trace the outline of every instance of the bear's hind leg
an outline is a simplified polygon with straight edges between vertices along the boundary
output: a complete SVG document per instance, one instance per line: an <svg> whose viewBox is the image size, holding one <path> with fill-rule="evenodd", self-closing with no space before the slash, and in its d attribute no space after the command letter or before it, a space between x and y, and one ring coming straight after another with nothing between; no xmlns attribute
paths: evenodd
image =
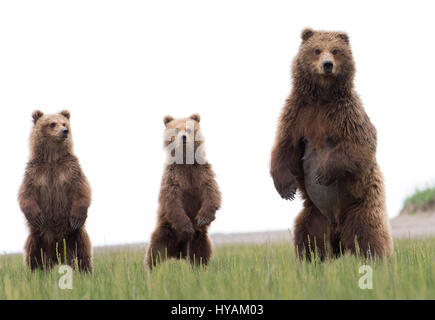
<svg viewBox="0 0 435 320"><path fill-rule="evenodd" d="M189 245L189 257L191 262L197 265L207 265L210 260L212 256L212 246L211 241L206 233L205 234L201 232L196 232L192 240Z"/></svg>
<svg viewBox="0 0 435 320"><path fill-rule="evenodd" d="M380 205L366 206L371 203L368 200L367 203L363 203L358 206L354 207L347 211L344 221L341 227L341 240L343 247L343 249L351 251L352 254L356 254L358 250L360 254L365 257L375 256L382 257L388 257L392 254L393 248L392 239L390 233L387 219L384 215L384 211Z"/></svg>
<svg viewBox="0 0 435 320"><path fill-rule="evenodd" d="M167 226L158 226L156 230L152 234L150 243L147 250L146 259L146 263L150 269L151 269L168 258L179 258L180 254L178 242L179 242L175 231Z"/></svg>
<svg viewBox="0 0 435 320"><path fill-rule="evenodd" d="M310 261L316 256L322 261L326 258L330 224L327 218L323 215L316 206L307 200L304 201L304 207L295 220L294 235L294 239L296 254L300 260L304 258Z"/></svg>
<svg viewBox="0 0 435 320"><path fill-rule="evenodd" d="M331 249L333 257L337 258L342 256L344 254L344 250L342 246L339 231L338 233L335 229L334 231L331 231L330 237L330 241Z"/></svg>
<svg viewBox="0 0 435 320"><path fill-rule="evenodd" d="M42 239L35 233L31 232L26 241L25 248L25 259L26 263L30 268L33 271L39 268L43 270L46 266L46 254L42 243Z"/></svg>
<svg viewBox="0 0 435 320"><path fill-rule="evenodd" d="M67 242L67 254L68 264L82 272L93 272L92 257L92 248L90 239L85 229L82 228L68 237Z"/></svg>

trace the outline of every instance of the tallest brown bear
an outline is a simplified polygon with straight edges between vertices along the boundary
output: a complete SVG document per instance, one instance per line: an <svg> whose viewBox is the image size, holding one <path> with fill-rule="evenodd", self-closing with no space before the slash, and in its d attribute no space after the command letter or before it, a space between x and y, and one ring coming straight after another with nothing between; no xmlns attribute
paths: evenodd
<svg viewBox="0 0 435 320"><path fill-rule="evenodd" d="M315 252L322 260L329 254L338 255L347 251L355 254L358 249L364 255L389 256L392 252L392 244L386 211L383 179L376 160L376 130L366 113L358 96L354 89L354 79L355 67L348 35L342 32L326 32L303 29L300 49L294 60L292 69L293 87L281 114L276 139L271 158L271 174L276 188L281 197L292 201L298 188L303 200L303 208L295 222L294 234L295 248L299 257L311 259Z"/></svg>

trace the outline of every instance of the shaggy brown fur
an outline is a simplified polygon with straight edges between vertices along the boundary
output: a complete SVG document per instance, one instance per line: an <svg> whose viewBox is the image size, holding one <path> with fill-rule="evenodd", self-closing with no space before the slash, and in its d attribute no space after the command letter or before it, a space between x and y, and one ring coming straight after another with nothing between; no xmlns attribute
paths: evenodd
<svg viewBox="0 0 435 320"><path fill-rule="evenodd" d="M25 247L26 261L31 269L52 267L57 262L66 263L85 271L92 271L91 245L90 240L84 226L90 201L91 190L87 180L80 167L79 162L74 154L70 128L70 113L66 111L51 115L45 115L40 111L36 111L32 114L34 123L30 139L31 152L30 159L27 165L24 180L19 191L19 204L27 220L30 231Z"/></svg>
<svg viewBox="0 0 435 320"><path fill-rule="evenodd" d="M159 200L158 219L157 226L152 235L147 254L147 265L151 268L161 261L167 258L188 259L193 263L207 265L212 255L212 249L211 242L207 234L208 227L215 218L215 214L221 204L221 196L211 166L205 159L202 137L199 126L200 116L195 114L185 119L174 119L169 116L164 117L165 131L165 147L168 158L161 185ZM181 162L174 162L175 153L177 148L182 151ZM197 156L189 161L189 151Z"/></svg>
<svg viewBox="0 0 435 320"><path fill-rule="evenodd" d="M340 32L323 32L306 29L302 31L302 42L299 52L294 60L292 70L293 88L281 115L271 159L271 173L276 189L283 198L293 200L297 188L304 200L303 209L296 220L294 234L295 248L299 256L311 259L314 250L322 260L330 253L337 255L347 251L356 253L358 246L363 255L391 256L392 250L392 243L386 211L383 179L376 160L376 130L370 121L354 88L353 83L355 69L348 34Z"/></svg>

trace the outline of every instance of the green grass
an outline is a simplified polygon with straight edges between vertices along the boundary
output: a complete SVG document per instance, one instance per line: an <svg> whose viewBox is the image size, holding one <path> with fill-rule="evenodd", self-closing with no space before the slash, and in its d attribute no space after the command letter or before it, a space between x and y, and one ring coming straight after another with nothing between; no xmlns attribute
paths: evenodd
<svg viewBox="0 0 435 320"><path fill-rule="evenodd" d="M435 187L428 187L430 188L422 189L423 190L417 189L414 193L414 194L405 199L405 206L408 205L420 205L427 204L433 202L435 202Z"/></svg>
<svg viewBox="0 0 435 320"><path fill-rule="evenodd" d="M73 273L73 290L60 290L58 284L60 276L55 269L49 272L29 272L23 264L22 255L0 255L0 299L435 299L435 237L421 240L396 240L394 256L387 260L365 260L348 255L341 258L320 263L298 262L294 255L292 245L286 242L273 244L255 245L230 245L217 248L213 259L208 268L191 267L187 262L170 261L150 272L144 268L144 252L140 250L126 249L115 251L104 250L95 254L93 275ZM369 265L373 270L373 290L361 290L358 285L360 265Z"/></svg>

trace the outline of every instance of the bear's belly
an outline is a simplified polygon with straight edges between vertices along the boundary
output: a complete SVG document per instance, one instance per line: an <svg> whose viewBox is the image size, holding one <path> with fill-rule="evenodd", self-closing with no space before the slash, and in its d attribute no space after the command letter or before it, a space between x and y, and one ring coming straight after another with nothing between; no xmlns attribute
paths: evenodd
<svg viewBox="0 0 435 320"><path fill-rule="evenodd" d="M336 181L327 186L321 185L316 182L316 176L321 163L329 150L327 148L323 149L316 149L308 142L306 142L304 155L302 159L303 164L305 188L310 199L323 215L327 216L331 222L335 220L340 211L340 182Z"/></svg>
<svg viewBox="0 0 435 320"><path fill-rule="evenodd" d="M72 197L69 186L65 184L49 184L38 187L38 203L46 221L49 224L60 225L58 224L68 223L70 212L72 205Z"/></svg>
<svg viewBox="0 0 435 320"><path fill-rule="evenodd" d="M191 218L192 222L197 215L201 207L201 201L199 197L198 198L199 190L191 190L190 192L188 191L183 192L183 206L187 215Z"/></svg>

